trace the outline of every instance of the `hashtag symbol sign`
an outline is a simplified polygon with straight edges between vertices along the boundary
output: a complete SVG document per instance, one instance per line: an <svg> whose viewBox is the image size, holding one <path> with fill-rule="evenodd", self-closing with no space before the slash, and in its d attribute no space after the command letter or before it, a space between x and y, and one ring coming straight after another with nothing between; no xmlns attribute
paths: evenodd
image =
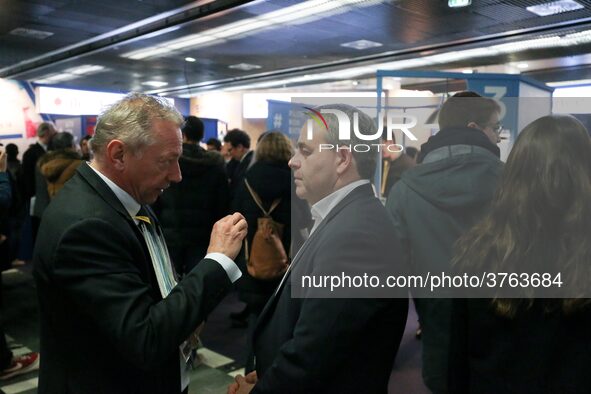
<svg viewBox="0 0 591 394"><path fill-rule="evenodd" d="M277 129L281 128L282 122L282 114L278 113L277 112L274 116L273 121L274 128L278 128Z"/></svg>

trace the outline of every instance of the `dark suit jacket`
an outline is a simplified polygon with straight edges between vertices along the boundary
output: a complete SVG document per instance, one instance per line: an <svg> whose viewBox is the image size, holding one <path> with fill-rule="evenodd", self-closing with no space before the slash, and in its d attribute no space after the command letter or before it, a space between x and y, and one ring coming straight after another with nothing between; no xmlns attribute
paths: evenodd
<svg viewBox="0 0 591 394"><path fill-rule="evenodd" d="M232 207L233 209L236 201L234 200L237 194L238 189L243 182L246 172L254 156L254 152L250 150L242 160L231 167L233 167L232 171L229 175L230 189L230 196Z"/></svg>
<svg viewBox="0 0 591 394"><path fill-rule="evenodd" d="M292 298L292 282L299 273L318 274L339 271L362 271L376 265L397 265L399 244L394 235L394 230L385 210L368 185L364 185L355 189L332 210L303 246L293 262L287 278L268 302L257 323L253 337L259 381L251 393L255 394L268 393L387 393L388 381L406 321L408 302L403 291L400 299L354 298Z"/></svg>
<svg viewBox="0 0 591 394"><path fill-rule="evenodd" d="M36 166L38 159L46 153L45 149L37 142L28 148L23 155L22 165L23 173L23 188L24 196L27 201L33 196L35 195L36 185Z"/></svg>
<svg viewBox="0 0 591 394"><path fill-rule="evenodd" d="M179 346L217 304L231 287L227 274L217 262L206 258L162 301L150 257L138 228L114 194L89 166L84 163L51 203L43 217L34 254L34 275L39 295L41 332L41 362L39 380L39 393L95 393L114 394L119 393L180 393L180 373Z"/></svg>

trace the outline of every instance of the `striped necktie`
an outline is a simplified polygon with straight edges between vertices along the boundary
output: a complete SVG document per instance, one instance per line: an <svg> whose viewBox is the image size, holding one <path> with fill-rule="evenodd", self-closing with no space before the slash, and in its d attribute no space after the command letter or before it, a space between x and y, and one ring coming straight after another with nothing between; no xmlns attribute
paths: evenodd
<svg viewBox="0 0 591 394"><path fill-rule="evenodd" d="M162 298L166 298L178 282L161 229L147 209L142 205L134 219L136 220L147 246L158 283ZM184 390L188 385L190 380L189 376L189 372L194 361L196 345L191 339L193 335L186 340L179 346L180 354L181 385Z"/></svg>
<svg viewBox="0 0 591 394"><path fill-rule="evenodd" d="M146 243L157 279L161 295L164 299L177 284L177 280L169 255L161 230L152 217L147 209L142 206L134 218L138 221L138 225Z"/></svg>

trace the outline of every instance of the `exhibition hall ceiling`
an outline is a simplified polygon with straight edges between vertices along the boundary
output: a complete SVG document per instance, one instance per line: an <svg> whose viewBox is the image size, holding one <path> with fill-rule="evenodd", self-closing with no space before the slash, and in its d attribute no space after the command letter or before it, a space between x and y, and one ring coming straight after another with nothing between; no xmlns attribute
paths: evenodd
<svg viewBox="0 0 591 394"><path fill-rule="evenodd" d="M591 47L591 0L566 0L547 6L540 0L472 0L472 4L463 8L449 8L447 0L307 0L212 1L152 0L4 0L0 9L0 77L26 80L54 86L115 91L140 91L173 95L185 95L209 90L275 87L372 76L376 68L396 70L438 70L554 58L548 74L538 71L532 75L543 80L547 74L556 79L556 69L567 67L582 79L591 77L586 65ZM548 16L549 11L560 11Z"/></svg>

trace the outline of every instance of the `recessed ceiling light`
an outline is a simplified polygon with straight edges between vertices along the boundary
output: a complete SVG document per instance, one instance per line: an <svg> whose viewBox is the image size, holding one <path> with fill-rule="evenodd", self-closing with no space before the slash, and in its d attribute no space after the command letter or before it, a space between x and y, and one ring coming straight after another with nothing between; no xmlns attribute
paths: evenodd
<svg viewBox="0 0 591 394"><path fill-rule="evenodd" d="M466 69L462 70L462 73L467 74L472 74L473 72L473 70L471 69Z"/></svg>
<svg viewBox="0 0 591 394"><path fill-rule="evenodd" d="M185 59L184 60L188 62L195 62L196 60L195 58L191 57L185 57Z"/></svg>
<svg viewBox="0 0 591 394"><path fill-rule="evenodd" d="M162 87L168 85L168 83L167 82L159 81L145 81L140 84L152 87L157 87L155 88Z"/></svg>
<svg viewBox="0 0 591 394"><path fill-rule="evenodd" d="M310 0L297 2L293 5L285 7L250 18L246 18L223 26L207 29L200 32L161 43L156 47L151 46L122 54L121 56L131 59L138 60L154 57L166 56L174 52L188 48L198 48L215 45L226 40L237 39L288 24L298 24L307 23L327 17L342 14L352 9L372 6L386 0Z"/></svg>
<svg viewBox="0 0 591 394"><path fill-rule="evenodd" d="M9 32L11 33L8 34L19 36L30 38L41 39L45 39L55 34L52 32L42 31L33 29L21 28L16 28Z"/></svg>
<svg viewBox="0 0 591 394"><path fill-rule="evenodd" d="M263 68L261 67L263 66L253 64L243 63L238 63L240 64L236 64L228 66L231 69L236 69L246 71Z"/></svg>
<svg viewBox="0 0 591 394"><path fill-rule="evenodd" d="M560 0L531 6L525 8L527 10L540 16L544 16L553 15L576 10L583 9L584 6L573 0Z"/></svg>
<svg viewBox="0 0 591 394"><path fill-rule="evenodd" d="M529 67L530 66L526 63L518 63L517 66L519 69L525 69Z"/></svg>
<svg viewBox="0 0 591 394"><path fill-rule="evenodd" d="M448 7L452 8L456 8L465 7L471 5L471 0L448 0Z"/></svg>
<svg viewBox="0 0 591 394"><path fill-rule="evenodd" d="M339 45L343 47L353 48L358 50L362 50L375 47L379 47L383 45L382 43L366 40L359 40L350 42L344 43Z"/></svg>

